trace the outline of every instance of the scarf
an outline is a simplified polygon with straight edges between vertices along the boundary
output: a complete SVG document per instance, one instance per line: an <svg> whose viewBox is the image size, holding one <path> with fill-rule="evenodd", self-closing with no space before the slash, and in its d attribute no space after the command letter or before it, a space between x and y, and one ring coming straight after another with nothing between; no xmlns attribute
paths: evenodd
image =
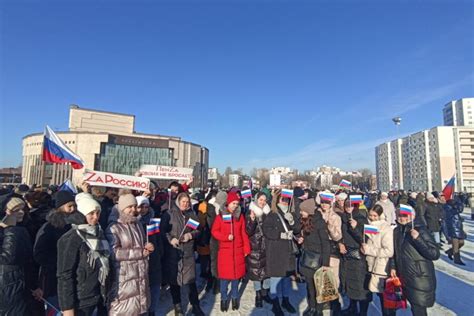
<svg viewBox="0 0 474 316"><path fill-rule="evenodd" d="M88 246L89 250L87 257L88 258L87 262L92 269L96 269L95 268L96 263L98 259L100 263L99 276L99 281L102 286L105 286L106 281L109 271L109 260L108 258L110 254L109 249L109 244L105 238L102 230L99 225L92 226L87 224L75 225L74 223L72 227L86 244Z"/></svg>
<svg viewBox="0 0 474 316"><path fill-rule="evenodd" d="M284 217L288 222L291 226L293 226L295 222L294 223L294 219L292 215L289 211L289 206L284 204L278 203L277 205L280 210L284 213Z"/></svg>
<svg viewBox="0 0 474 316"><path fill-rule="evenodd" d="M251 201L249 208L251 210L252 210L257 218L261 218L264 215L266 215L270 213L270 208L268 204L265 205L263 209L259 207L256 203L252 202Z"/></svg>

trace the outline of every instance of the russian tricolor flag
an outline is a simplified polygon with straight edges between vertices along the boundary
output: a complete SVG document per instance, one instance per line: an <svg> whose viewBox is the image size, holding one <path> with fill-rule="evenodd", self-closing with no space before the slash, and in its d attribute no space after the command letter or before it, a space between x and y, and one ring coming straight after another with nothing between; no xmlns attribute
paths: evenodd
<svg viewBox="0 0 474 316"><path fill-rule="evenodd" d="M250 198L252 197L252 193L250 189L248 189L241 192L242 199L243 198Z"/></svg>
<svg viewBox="0 0 474 316"><path fill-rule="evenodd" d="M80 157L70 150L58 136L54 132L49 126L46 126L44 135L43 154L43 161L57 164L66 163L70 163L73 169L80 169L84 167L84 163Z"/></svg>
<svg viewBox="0 0 474 316"><path fill-rule="evenodd" d="M340 182L339 186L341 187L350 188L351 186L351 182L347 180L344 180L344 179Z"/></svg>
<svg viewBox="0 0 474 316"><path fill-rule="evenodd" d="M442 192L445 197L445 198L447 201L452 199L455 187L455 176L453 176L446 185Z"/></svg>
<svg viewBox="0 0 474 316"><path fill-rule="evenodd" d="M231 222L232 220L232 215L230 214L223 214L222 217L224 222Z"/></svg>
<svg viewBox="0 0 474 316"><path fill-rule="evenodd" d="M78 194L78 192L76 188L72 182L70 182L72 181L68 179L59 187L58 191L68 191L73 194Z"/></svg>
<svg viewBox="0 0 474 316"><path fill-rule="evenodd" d="M281 193L281 197L290 198L290 200L293 196L293 190L289 189L282 189Z"/></svg>
<svg viewBox="0 0 474 316"><path fill-rule="evenodd" d="M147 235L150 236L160 232L160 228L159 225L151 224L149 225L147 225Z"/></svg>
<svg viewBox="0 0 474 316"><path fill-rule="evenodd" d="M330 201L332 202L334 200L335 196L333 193L325 192L321 192L320 195L320 199L323 200Z"/></svg>
<svg viewBox="0 0 474 316"><path fill-rule="evenodd" d="M350 195L349 197L351 206L353 204L361 204L363 201L362 195Z"/></svg>
<svg viewBox="0 0 474 316"><path fill-rule="evenodd" d="M380 232L379 228L375 226L371 225L366 225L365 223L364 228L364 234L379 234Z"/></svg>
<svg viewBox="0 0 474 316"><path fill-rule="evenodd" d="M194 230L198 228L199 224L199 222L195 220L194 220L191 218L190 217L186 224L186 227L188 227Z"/></svg>
<svg viewBox="0 0 474 316"><path fill-rule="evenodd" d="M414 212L413 208L410 206L402 204L400 204L400 215L407 215L412 216Z"/></svg>

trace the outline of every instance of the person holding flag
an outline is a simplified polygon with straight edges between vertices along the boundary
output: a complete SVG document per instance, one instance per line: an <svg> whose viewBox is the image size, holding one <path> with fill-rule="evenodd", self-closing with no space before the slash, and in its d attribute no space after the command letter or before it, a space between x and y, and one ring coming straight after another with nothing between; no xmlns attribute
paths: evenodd
<svg viewBox="0 0 474 316"><path fill-rule="evenodd" d="M188 286L189 292L189 300L192 306L192 314L200 316L205 316L200 307L196 282L196 277L194 251L194 241L200 236L199 225L199 220L196 214L191 208L190 198L187 193L183 192L177 195L176 199L171 205L171 209L167 212L163 213L161 220L162 227L161 231L165 236L165 254L163 264L163 271L167 271L163 276L166 283L170 285L170 290L176 316L185 315L181 304L181 286Z"/></svg>
<svg viewBox="0 0 474 316"><path fill-rule="evenodd" d="M444 217L444 231L448 242L453 246L445 252L452 261L454 256L454 263L460 265L465 265L461 259L461 255L460 250L464 245L464 241L467 236L464 230L463 225L463 220L461 216L464 210L464 206L462 202L458 199L454 199L452 198L448 200L446 196L452 196L452 192L450 195L447 195L444 190L440 197L440 201L443 207Z"/></svg>
<svg viewBox="0 0 474 316"><path fill-rule="evenodd" d="M250 252L250 245L248 236L245 229L245 219L239 206L240 198L235 192L230 192L227 196L227 208L222 211L220 215L216 217L211 230L212 236L219 242L218 259L218 276L220 280L221 300L221 312L227 312L229 307L228 292L228 285L231 284L231 288L232 310L239 310L239 292L238 290L239 280L244 277L246 273L245 258Z"/></svg>
<svg viewBox="0 0 474 316"><path fill-rule="evenodd" d="M397 209L397 220L398 224L394 231L394 257L391 261L391 276L395 277L399 276L402 281L403 293L405 293L410 304L413 316L422 316L427 315L427 308L433 306L435 302L436 284L436 279L433 261L440 257L439 249L435 241L425 226L420 223L414 223L415 212L411 207L401 204Z"/></svg>

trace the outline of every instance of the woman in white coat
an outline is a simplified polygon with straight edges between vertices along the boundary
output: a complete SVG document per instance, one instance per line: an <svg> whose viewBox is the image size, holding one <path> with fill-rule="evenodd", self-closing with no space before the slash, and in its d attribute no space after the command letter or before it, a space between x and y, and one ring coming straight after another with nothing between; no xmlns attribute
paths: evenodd
<svg viewBox="0 0 474 316"><path fill-rule="evenodd" d="M368 270L371 274L371 278L369 284L369 290L373 293L377 293L381 303L381 308L384 316L395 315L396 310L384 308L383 299L383 293L385 286L385 280L390 276L389 259L394 256L393 234L393 230L388 222L381 218L384 211L383 207L379 205L376 205L369 211L368 216L370 225L377 227L379 232L376 234L367 234L365 237L367 242L362 244L362 250L366 257L368 265Z"/></svg>

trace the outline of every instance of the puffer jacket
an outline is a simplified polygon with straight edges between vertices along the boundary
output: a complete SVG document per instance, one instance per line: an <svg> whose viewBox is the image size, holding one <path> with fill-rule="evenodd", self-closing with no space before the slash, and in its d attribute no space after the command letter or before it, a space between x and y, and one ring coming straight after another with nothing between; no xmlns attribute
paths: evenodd
<svg viewBox="0 0 474 316"><path fill-rule="evenodd" d="M440 232L441 228L441 222L444 214L443 213L443 207L440 203L436 203L427 201L425 205L426 205L425 214L425 218L427 225L428 228L430 232Z"/></svg>
<svg viewBox="0 0 474 316"><path fill-rule="evenodd" d="M391 261L391 266L396 270L402 281L402 285L407 298L410 303L424 307L429 307L434 306L436 289L436 278L433 260L437 260L440 255L439 250L432 236L424 226L418 226L415 222L415 228L419 233L418 239L413 239L410 233L411 229L411 224L403 225L398 225L394 230L394 260Z"/></svg>
<svg viewBox="0 0 474 316"><path fill-rule="evenodd" d="M387 199L384 201L385 200L380 200L375 203L375 205L380 205L383 209L383 213L382 215L384 220L390 224L396 224L396 210L395 206L391 200Z"/></svg>
<svg viewBox="0 0 474 316"><path fill-rule="evenodd" d="M143 256L143 251L146 240L144 229L139 221L126 224L119 218L117 222L108 226L106 233L106 237L111 247L112 273L112 284L108 295L111 303L109 311L109 316L120 316L139 315L147 312L150 304L150 300L148 268L148 257Z"/></svg>
<svg viewBox="0 0 474 316"><path fill-rule="evenodd" d="M389 261L391 257L393 257L394 252L393 239L393 230L388 222L384 220L370 222L370 225L376 226L381 231L377 234L366 234L366 245L364 249L368 266L368 270L371 274L371 278L369 284L369 290L374 293L382 293L384 289L385 281L389 274Z"/></svg>
<svg viewBox="0 0 474 316"><path fill-rule="evenodd" d="M332 206L328 211L325 212L320 208L317 210L321 213L324 220L327 224L327 227L330 238L334 241L337 242L341 240L343 236L341 227L342 223L341 220L341 216L336 213L333 209Z"/></svg>
<svg viewBox="0 0 474 316"><path fill-rule="evenodd" d="M466 234L463 229L463 220L461 214L463 211L463 206L461 203L457 203L453 200L447 201L447 203L443 205L446 231L446 235L450 240L454 238L459 239L466 239Z"/></svg>
<svg viewBox="0 0 474 316"><path fill-rule="evenodd" d="M27 231L24 227L12 226L7 227L0 227L0 315L15 315L22 316L27 314L26 309L26 305L24 297L25 285L25 277L24 270L30 256L31 258L32 248L29 236Z"/></svg>
<svg viewBox="0 0 474 316"><path fill-rule="evenodd" d="M161 224L163 228L162 234L165 234L165 252L163 265L164 279L168 284L175 285L184 285L194 283L196 279L194 251L194 241L198 238L200 233L199 229L193 230L185 225L190 218L198 222L197 216L193 210L189 209L183 212L178 207L176 200L171 206L171 210L164 213L162 217ZM169 242L174 238L179 239L179 237L189 232L192 236L192 240L185 243L180 243L179 248L174 248Z"/></svg>
<svg viewBox="0 0 474 316"><path fill-rule="evenodd" d="M218 259L218 277L223 280L237 280L246 275L245 257L250 253L250 243L245 228L245 220L240 208L240 207L232 214L226 210L221 212L220 216L217 216L212 227L212 236L219 242ZM223 216L226 215L231 215L231 220L224 221ZM234 237L233 240L229 240L228 238L231 233Z"/></svg>
<svg viewBox="0 0 474 316"><path fill-rule="evenodd" d="M246 231L249 237L251 249L250 255L246 256L246 261L248 272L247 274L250 280L255 281L263 281L266 277L265 267L266 265L266 242L264 237L262 224L267 214L270 213L270 208L268 204L262 209L253 202L251 202L249 208L256 216L255 220L251 220L249 212L246 217Z"/></svg>

